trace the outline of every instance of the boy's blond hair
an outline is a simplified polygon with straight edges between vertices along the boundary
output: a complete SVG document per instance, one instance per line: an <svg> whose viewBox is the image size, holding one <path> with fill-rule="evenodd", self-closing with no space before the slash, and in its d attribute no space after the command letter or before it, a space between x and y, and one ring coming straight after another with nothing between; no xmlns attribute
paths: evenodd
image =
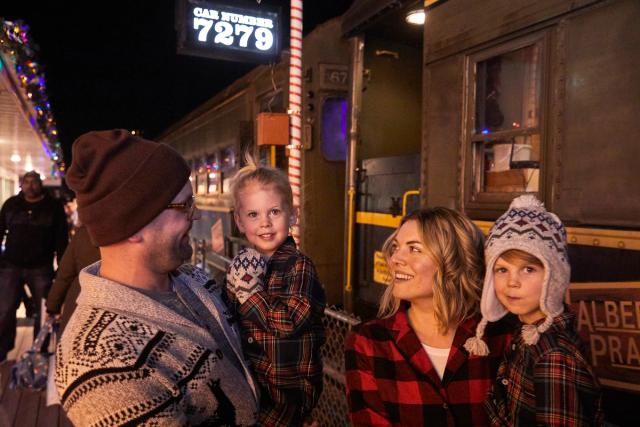
<svg viewBox="0 0 640 427"><path fill-rule="evenodd" d="M437 207L417 210L403 218L401 226L409 221L417 221L421 231L421 239L426 249L425 256L429 256L436 265L437 269L434 280L433 301L435 316L443 333L479 311L479 304L484 273L483 236L479 229L465 216L449 208ZM378 317L389 317L396 313L402 302L393 296L393 280L382 296L378 313ZM383 252L389 266L398 229L383 244Z"/></svg>
<svg viewBox="0 0 640 427"><path fill-rule="evenodd" d="M510 263L518 261L539 266L539 267L544 268L542 261L535 256L527 252L517 249L512 249L504 252L498 257Z"/></svg>

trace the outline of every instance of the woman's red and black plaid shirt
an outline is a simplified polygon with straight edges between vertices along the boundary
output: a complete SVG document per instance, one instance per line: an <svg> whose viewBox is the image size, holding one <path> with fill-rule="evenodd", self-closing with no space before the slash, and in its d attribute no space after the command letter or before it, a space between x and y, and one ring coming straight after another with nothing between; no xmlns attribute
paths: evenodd
<svg viewBox="0 0 640 427"><path fill-rule="evenodd" d="M601 426L604 422L601 391L599 384L585 355L584 347L575 329L575 315L566 311L555 318L550 328L541 335L537 345L526 345L522 338L520 324L511 345L505 353L503 362L499 366L497 377L486 400L486 408L493 426L530 426L534 425L555 426Z"/></svg>
<svg viewBox="0 0 640 427"><path fill-rule="evenodd" d="M486 357L471 356L463 346L466 340L474 335L480 316L475 316L462 322L457 328L442 380L438 375L420 341L408 322L406 310L401 308L393 317L366 322L348 336L345 351L347 394L351 420L354 426L483 426L489 424L483 405L488 390L493 382L502 354L510 340L511 326L505 322L488 325L486 332L486 340L490 349L490 355Z"/></svg>
<svg viewBox="0 0 640 427"><path fill-rule="evenodd" d="M298 250L293 239L289 236L268 261L265 277L264 290L254 294L240 305L233 294L229 294L242 328L243 346L246 357L251 361L262 391L262 397L260 405L259 424L269 426L294 426L302 424L303 417L311 411L316 404L322 391L322 365L320 349L324 342L324 328L322 322L326 301L324 289L318 278L313 262Z"/></svg>

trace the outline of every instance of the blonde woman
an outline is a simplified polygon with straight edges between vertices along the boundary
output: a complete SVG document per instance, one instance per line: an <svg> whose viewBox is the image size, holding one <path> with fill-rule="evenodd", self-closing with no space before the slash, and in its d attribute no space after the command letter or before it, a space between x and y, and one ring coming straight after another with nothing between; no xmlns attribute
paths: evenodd
<svg viewBox="0 0 640 427"><path fill-rule="evenodd" d="M479 319L479 304L484 271L482 234L468 218L448 208L420 209L407 216L383 247L392 275L392 281L381 299L378 319L364 323L347 338L345 355L347 391L351 420L354 426L421 426L425 425L478 426L488 424L482 403L495 377L500 358L510 338L508 326L498 323L487 329L486 336L490 352L488 357L470 356L463 346L467 339L474 335Z"/></svg>

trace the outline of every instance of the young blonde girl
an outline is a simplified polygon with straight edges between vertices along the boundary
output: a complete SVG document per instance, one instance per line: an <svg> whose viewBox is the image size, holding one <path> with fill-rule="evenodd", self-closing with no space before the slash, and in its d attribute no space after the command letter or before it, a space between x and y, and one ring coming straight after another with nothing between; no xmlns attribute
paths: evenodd
<svg viewBox="0 0 640 427"><path fill-rule="evenodd" d="M534 196L524 195L514 200L507 212L500 217L490 231L486 243L486 272L481 303L483 319L477 327L476 337L469 339L465 346L472 354L483 356L487 354L486 344L483 340L486 323L497 321L509 312L517 316L521 323L514 335L512 343L499 367L497 376L484 405L493 426L597 426L603 424L600 387L583 351L581 342L575 328L575 316L566 310L563 303L564 293L569 284L570 273L565 230L558 217L547 211Z"/></svg>
<svg viewBox="0 0 640 427"><path fill-rule="evenodd" d="M227 290L242 327L244 353L252 362L261 390L259 425L270 426L300 426L317 403L322 389L322 370L320 348L324 341L322 318L325 306L325 295L312 261L298 250L288 230L296 221L292 192L286 175L277 169L254 165L250 159L250 164L239 171L233 181L232 190L235 205L234 220L252 247L241 250L232 261L227 274Z"/></svg>

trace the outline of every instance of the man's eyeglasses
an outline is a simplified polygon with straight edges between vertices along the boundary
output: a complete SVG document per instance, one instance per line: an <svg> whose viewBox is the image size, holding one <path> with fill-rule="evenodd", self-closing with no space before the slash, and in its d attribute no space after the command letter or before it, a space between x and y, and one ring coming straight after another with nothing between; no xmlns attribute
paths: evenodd
<svg viewBox="0 0 640 427"><path fill-rule="evenodd" d="M182 203L169 203L166 208L169 209L176 209L183 210L187 215L189 221L193 219L196 207L195 202L195 196L192 195L188 200Z"/></svg>

